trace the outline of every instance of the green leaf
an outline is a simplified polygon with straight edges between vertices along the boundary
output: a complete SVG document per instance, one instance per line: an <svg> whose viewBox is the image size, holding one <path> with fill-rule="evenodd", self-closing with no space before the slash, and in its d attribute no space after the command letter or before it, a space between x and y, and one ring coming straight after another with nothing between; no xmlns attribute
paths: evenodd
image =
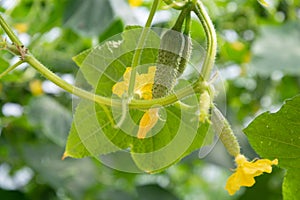
<svg viewBox="0 0 300 200"><path fill-rule="evenodd" d="M107 41L100 46L93 49L89 49L74 57L73 59L81 69L80 69L84 77L89 84L95 88L99 87L98 95L99 94L107 96L112 96L112 86L121 79L125 70L126 66L130 66L135 46L142 28L129 31L112 38L117 41ZM81 100L76 110L72 126L67 143L65 152L67 156L78 158L81 158L90 155L90 151L94 151L94 149L87 150L85 146L87 143L90 147L90 142L101 141L102 147L100 153L104 154L114 152L120 149L113 146L115 145L110 146L109 143L99 127L96 117L96 115L102 116L104 120L108 120L104 111L99 108L97 115L95 112L94 104L88 101ZM142 55L143 62L155 62L157 53L157 50L146 50ZM153 43L157 48L159 45L159 38L155 33L151 33L146 43L148 46ZM93 133L97 140L88 136ZM77 82L81 82L80 78ZM80 141L84 139L84 143Z"/></svg>
<svg viewBox="0 0 300 200"><path fill-rule="evenodd" d="M256 150L258 154L264 157L271 158L279 158L279 166L286 168L295 167L300 169L300 132L299 134L300 126L300 106L300 96L297 96L292 99L288 100L277 113L271 113L267 112L260 115L244 130L247 135L252 147Z"/></svg>
<svg viewBox="0 0 300 200"><path fill-rule="evenodd" d="M300 126L300 95L286 101L285 103L279 111L275 113L271 113L267 112L257 117L244 131L248 137L249 141L251 145L260 156L271 159L277 158L279 161L279 166L288 170L288 174L291 173L295 177L300 176L299 170L300 166L300 132L299 134ZM283 189L283 193L290 197L286 199L294 199L298 193L292 193L297 191L293 185L300 186L300 179L298 179L287 177L285 180L285 186Z"/></svg>
<svg viewBox="0 0 300 200"><path fill-rule="evenodd" d="M82 142L78 134L78 132L76 128L74 123L72 123L71 130L70 130L66 145L64 154L63 155L63 159L67 157L78 158L83 158L91 155Z"/></svg>
<svg viewBox="0 0 300 200"><path fill-rule="evenodd" d="M86 100L82 100L77 107L73 121L72 126L67 142L65 151L64 156L67 156L77 158L82 158L86 156L94 155L92 152L99 151L98 155L103 154L109 153L120 150L114 146L105 136L98 123L96 114L98 114L104 117L104 120L108 120L105 113L95 113L95 107L94 103Z"/></svg>
<svg viewBox="0 0 300 200"><path fill-rule="evenodd" d="M84 51L77 55L72 58L72 60L76 63L78 67L81 67L82 64L86 58L89 54L90 52L91 54L92 49L88 49Z"/></svg>
<svg viewBox="0 0 300 200"><path fill-rule="evenodd" d="M28 118L31 124L39 128L44 135L57 144L61 146L64 146L72 119L71 114L68 110L53 99L49 97L45 96L40 96L42 97L37 97L32 99L28 106L27 110Z"/></svg>
<svg viewBox="0 0 300 200"><path fill-rule="evenodd" d="M262 26L261 33L258 38L253 45L253 58L251 64L254 71L261 75L269 76L276 70L281 71L285 74L296 75L300 75L299 65L300 61L300 37L299 39L300 23L298 22L291 22L285 24L281 26Z"/></svg>
<svg viewBox="0 0 300 200"><path fill-rule="evenodd" d="M283 194L284 200L296 200L299 195L300 190L299 183L300 177L299 168L290 168L287 172L284 179L283 186Z"/></svg>
<svg viewBox="0 0 300 200"><path fill-rule="evenodd" d="M115 16L109 1L107 0L93 0L85 1L77 0L69 1L69 5L67 9L64 18L64 25L70 28L76 32L84 36L84 35L93 36L97 36L108 28L110 24L114 21Z"/></svg>
<svg viewBox="0 0 300 200"><path fill-rule="evenodd" d="M139 123L145 111L125 108L109 107L101 106L90 101L83 100L79 103L75 113L71 132L67 144L66 155L79 158L87 155L91 155L107 163L114 168L119 168L136 171L158 172L173 164L191 152L201 147L208 128L208 124L199 124L197 112L199 99L195 94L185 98L183 102L191 108L183 108L176 104L160 109L159 113L160 119L153 129L147 133L147 137L143 139L136 138L139 127ZM75 58L81 66L80 69L85 79L93 88L97 94L108 97L117 98L112 92L113 85L122 80L126 67L131 66L133 55L143 28L135 27L126 31L92 50L88 55L84 54ZM155 65L160 42L160 39L156 31L149 29L140 60L140 65L136 68L139 74L147 72L149 66ZM182 88L191 87L190 82L182 79L174 90L178 90ZM113 163L112 160L117 160L117 163ZM119 162L123 162L124 166L120 165ZM124 159L121 160L121 154Z"/></svg>

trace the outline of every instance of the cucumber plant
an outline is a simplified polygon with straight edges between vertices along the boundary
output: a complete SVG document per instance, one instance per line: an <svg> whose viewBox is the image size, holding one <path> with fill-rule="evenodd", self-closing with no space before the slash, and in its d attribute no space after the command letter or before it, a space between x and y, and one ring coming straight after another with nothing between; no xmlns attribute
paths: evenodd
<svg viewBox="0 0 300 200"><path fill-rule="evenodd" d="M75 115L74 123L71 130L64 157L81 158L87 156L102 156L122 150L130 153L130 164L144 172L153 173L161 171L177 162L194 150L202 146L203 134L210 125L218 129L219 136L230 154L235 158L238 168L231 178L227 188L230 194L234 194L241 186L251 186L255 183L254 177L266 172L270 173L272 170L271 165L278 165L278 160L255 160L250 162L241 154L239 145L227 120L213 104L214 96L211 92L209 81L211 73L215 60L217 48L217 39L215 30L211 20L202 2L195 0L178 1L163 0L169 7L181 11L174 26L163 34L161 40L156 62L156 69L151 91L154 99L143 100L134 98L135 83L142 75L138 73L138 67L144 52L144 46L151 27L152 21L160 1L154 0L147 22L141 30L136 47L131 58L131 72L130 77L124 76L127 82L126 94L118 98L101 95L96 92L102 89L102 82L95 86L92 91L82 89L66 82L43 65L21 42L4 19L0 15L0 25L13 43L12 44L4 40L0 43L2 48L8 50L14 54L20 56L20 60L3 72L0 78L23 63L28 63L45 77L63 89L81 98L88 103L86 107L80 104L77 112L92 111L96 110L97 116L92 116L86 123L98 122L101 126L95 127L105 133L101 135L81 133L78 127L85 129L80 117ZM152 128L158 133L151 138L141 139L126 135L119 127L114 127L114 120L112 116L112 108L116 108L134 115L132 119L134 125L139 119L142 111L160 106L166 107L166 115L176 123L168 123L164 126ZM191 13L195 14L201 23L207 41L206 53L199 77L194 83L178 91L172 92L176 82L184 71L189 60L192 50L192 42L189 34L190 30ZM177 144L181 142L188 146L183 150L178 151L175 145L170 151L157 153L173 139L177 139ZM192 105L178 107L177 102L192 96ZM117 43L106 43L108 51L121 46ZM185 134L177 136L173 131L179 130L183 123ZM244 171L249 182L242 182L239 176ZM275 157L264 152L261 146L256 144L257 148L266 156ZM192 129L195 134L191 138L185 133ZM135 131L136 127L127 126L128 130ZM176 154L175 159L168 160L171 154ZM177 118L184 112L185 118L181 119ZM102 143L97 140L100 138L108 141ZM189 127L187 121L193 123L194 127ZM112 144L116 145L111 148L103 149ZM251 125L247 132L253 133ZM200 113L195 123L196 112ZM216 117L212 119L210 109ZM270 116L262 116L264 123L265 117L273 118ZM286 104L295 106L292 101ZM83 143L90 138L90 143ZM294 168L285 164L290 170ZM147 158L140 154L148 154ZM157 162L164 163L156 166ZM95 124L89 124L91 128ZM278 119L282 119L281 114ZM265 127L260 127L263 131ZM119 78L123 76L118 74ZM76 139L76 145L73 144ZM291 111L287 109L285 112ZM195 101L198 101L196 106Z"/></svg>

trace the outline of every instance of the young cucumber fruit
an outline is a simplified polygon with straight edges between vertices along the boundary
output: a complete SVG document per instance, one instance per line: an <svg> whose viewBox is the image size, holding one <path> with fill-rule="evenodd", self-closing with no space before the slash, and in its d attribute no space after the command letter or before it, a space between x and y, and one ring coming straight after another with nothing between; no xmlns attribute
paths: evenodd
<svg viewBox="0 0 300 200"><path fill-rule="evenodd" d="M179 32L173 30L169 30L165 32L161 39L160 49L158 55L157 64L152 92L153 98L158 98L166 96L173 88L175 84L176 80L183 72L189 59L191 52L191 41L189 37Z"/></svg>

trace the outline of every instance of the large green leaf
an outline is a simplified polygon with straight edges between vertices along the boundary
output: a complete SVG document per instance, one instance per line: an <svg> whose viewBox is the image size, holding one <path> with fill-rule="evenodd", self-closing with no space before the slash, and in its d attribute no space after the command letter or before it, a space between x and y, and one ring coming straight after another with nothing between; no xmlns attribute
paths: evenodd
<svg viewBox="0 0 300 200"><path fill-rule="evenodd" d="M133 53L135 49L138 39L138 37L142 30L139 26L133 30L127 31L121 35L117 35L110 40L95 48L87 50L72 58L80 68L80 72L82 73L84 78L77 78L77 84L80 85L85 81L95 89L99 86L99 94L112 96L111 89L114 84L121 79L127 65L130 66ZM66 155L67 155L77 158L81 158L90 155L90 153L83 144L78 133L83 131L86 135L94 132L95 137L105 143L105 138L99 137L102 133L97 124L94 104L88 101L81 100L76 110L74 119L66 147ZM159 48L159 37L153 32L146 41L146 44L154 46ZM155 62L157 50L153 50L149 57L144 52L142 55L144 62L148 60ZM107 153L116 151L115 147L108 148L104 145L101 152L103 153ZM85 142L89 143L89 141L95 141L95 138L86 139L84 134L83 137ZM102 116L106 119L106 115L101 109L97 115Z"/></svg>
<svg viewBox="0 0 300 200"><path fill-rule="evenodd" d="M114 107L110 108L96 104L90 101L85 100L81 100L76 110L72 127L67 144L66 155L79 158L89 155L94 156L112 167L128 171L134 171L141 169L142 171L153 172L159 171L178 161L192 151L201 148L208 126L199 123L197 114L199 101L197 95L192 95L184 99L184 103L191 108L183 108L179 105L174 105L163 108L160 108L159 114L161 118L155 126L147 135L146 139L140 139L136 138L139 127L139 122L144 112L140 110L130 110L125 107L118 108ZM136 48L143 29L138 27L128 30L92 50L88 54L88 51L73 58L80 66L80 71L85 79L97 94L108 97L117 98L112 92L112 88L117 82L121 81L126 68L130 66L133 59L133 55ZM155 65L160 42L158 34L161 30L149 30L143 48L140 60L140 64L137 69L139 74L147 72L149 66ZM174 91L191 86L189 81L181 80ZM78 83L82 84L78 77ZM122 162L124 166L117 163Z"/></svg>
<svg viewBox="0 0 300 200"><path fill-rule="evenodd" d="M300 176L299 170L300 166L300 114L300 95L286 101L286 102L277 113L272 113L266 112L259 116L244 130L252 146L260 156L272 159L276 157L279 161L279 166L288 170L288 175L284 182L283 192L285 195L286 199L295 199L295 198L299 191L299 187L295 187L294 185L300 186L300 179L291 178L290 176L296 177Z"/></svg>
<svg viewBox="0 0 300 200"><path fill-rule="evenodd" d="M138 124L143 112L136 110L131 110L127 113L123 123L119 129L114 128L103 115L99 115L101 108L96 106L98 120L105 135L111 142L121 150L130 148L133 159L138 167L144 171L152 172L161 170L176 162L186 155L185 152L194 150L201 147L203 139L208 127L199 125L197 112L198 106L198 100L196 96L191 96L185 99L185 103L191 106L191 108L186 110L174 105L165 108L161 108L160 116L161 120L156 125L148 134L149 137L141 140L136 137L139 128ZM120 110L113 109L112 115L117 122L121 120L122 111ZM92 152L93 155L97 155L98 152ZM196 137L197 135L203 137Z"/></svg>

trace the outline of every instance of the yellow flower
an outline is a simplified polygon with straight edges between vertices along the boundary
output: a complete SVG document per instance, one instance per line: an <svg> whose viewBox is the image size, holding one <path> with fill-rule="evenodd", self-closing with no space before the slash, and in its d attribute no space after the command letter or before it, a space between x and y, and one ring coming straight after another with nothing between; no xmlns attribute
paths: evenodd
<svg viewBox="0 0 300 200"><path fill-rule="evenodd" d="M255 181L254 177L257 176L261 175L263 172L270 173L272 172L272 165L277 165L279 160L275 159L273 161L266 159L262 159L256 160L251 162L247 161L246 157L240 154L234 158L237 165L237 168L234 174L231 175L228 179L225 188L229 193L231 195L235 194L235 192L239 190L241 186L246 186L250 187L254 185Z"/></svg>
<svg viewBox="0 0 300 200"><path fill-rule="evenodd" d="M134 90L134 94L138 95L140 97L139 98L147 100L152 99L152 87L154 80L155 72L156 68L155 66L151 66L150 68L149 66L148 73L146 74L140 74L142 75L137 74L135 82ZM129 85L131 72L131 68L127 67L125 72L123 76L124 81L116 83L112 88L112 92L120 97L125 93L127 93Z"/></svg>
<svg viewBox="0 0 300 200"><path fill-rule="evenodd" d="M143 0L129 0L129 2L130 6L135 7L140 6L142 4Z"/></svg>
<svg viewBox="0 0 300 200"><path fill-rule="evenodd" d="M141 99L149 100L152 99L152 86L153 86L156 67L154 66L150 66L147 74L137 74L136 77L134 89L134 94L138 95ZM158 114L159 110L158 108L154 108L147 110L142 117L139 124L139 129L137 135L138 138L141 139L145 138L147 133L154 127L157 122L159 118ZM131 67L127 67L125 72L123 76L123 81L115 84L112 89L112 92L120 97L122 97L124 93L127 93L129 85L131 72Z"/></svg>
<svg viewBox="0 0 300 200"><path fill-rule="evenodd" d="M29 83L29 87L31 92L34 96L38 96L42 94L43 94L42 82L40 80L36 79L37 80L33 80Z"/></svg>

